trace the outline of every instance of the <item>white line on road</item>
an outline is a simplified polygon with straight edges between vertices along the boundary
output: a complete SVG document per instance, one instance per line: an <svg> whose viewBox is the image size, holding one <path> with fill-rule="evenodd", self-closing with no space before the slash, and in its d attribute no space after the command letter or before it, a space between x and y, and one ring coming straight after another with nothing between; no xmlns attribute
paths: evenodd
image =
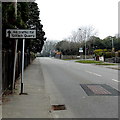
<svg viewBox="0 0 120 120"><path fill-rule="evenodd" d="M103 76L96 73L88 71L85 71L91 74L93 74L100 77Z"/></svg>
<svg viewBox="0 0 120 120"><path fill-rule="evenodd" d="M92 74L92 72L88 71L85 72Z"/></svg>
<svg viewBox="0 0 120 120"><path fill-rule="evenodd" d="M115 79L111 79L116 82L120 82L120 81L119 81Z"/></svg>
<svg viewBox="0 0 120 120"><path fill-rule="evenodd" d="M95 75L100 77L103 76L98 74L94 73L92 73Z"/></svg>

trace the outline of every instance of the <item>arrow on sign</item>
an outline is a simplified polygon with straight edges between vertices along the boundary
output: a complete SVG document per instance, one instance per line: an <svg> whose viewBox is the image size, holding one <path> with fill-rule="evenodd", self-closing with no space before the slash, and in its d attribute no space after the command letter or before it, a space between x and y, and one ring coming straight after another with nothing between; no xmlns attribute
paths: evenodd
<svg viewBox="0 0 120 120"><path fill-rule="evenodd" d="M8 33L8 37L10 38L11 31L10 30L6 33Z"/></svg>

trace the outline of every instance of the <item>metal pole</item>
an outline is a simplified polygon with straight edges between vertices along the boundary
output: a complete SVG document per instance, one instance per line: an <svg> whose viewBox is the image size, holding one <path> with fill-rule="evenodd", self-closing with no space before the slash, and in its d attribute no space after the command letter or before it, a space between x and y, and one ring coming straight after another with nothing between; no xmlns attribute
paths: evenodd
<svg viewBox="0 0 120 120"><path fill-rule="evenodd" d="M86 59L86 38L85 40L85 61Z"/></svg>
<svg viewBox="0 0 120 120"><path fill-rule="evenodd" d="M85 31L85 61L86 59L86 42L87 38L86 29Z"/></svg>
<svg viewBox="0 0 120 120"><path fill-rule="evenodd" d="M113 38L112 39L112 51L114 51L114 47Z"/></svg>
<svg viewBox="0 0 120 120"><path fill-rule="evenodd" d="M23 44L22 57L22 74L21 79L22 77L21 82L21 95L23 92L23 82L24 70L24 55L25 43L25 39L23 39Z"/></svg>
<svg viewBox="0 0 120 120"><path fill-rule="evenodd" d="M15 42L15 53L14 62L13 75L12 88L12 94L14 92L15 84L15 74L16 68L17 54L17 49L18 43L18 39L16 39ZM17 19L17 0L15 0L15 16Z"/></svg>
<svg viewBox="0 0 120 120"><path fill-rule="evenodd" d="M18 43L18 39L16 39L15 48L15 52L14 65L13 78L12 91L12 93L15 87L15 75L16 67L17 55L17 49Z"/></svg>

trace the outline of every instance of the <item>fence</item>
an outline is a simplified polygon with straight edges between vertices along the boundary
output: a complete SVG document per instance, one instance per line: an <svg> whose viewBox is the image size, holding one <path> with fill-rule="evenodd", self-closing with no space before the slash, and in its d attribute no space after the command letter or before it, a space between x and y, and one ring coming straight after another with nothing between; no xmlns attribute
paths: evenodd
<svg viewBox="0 0 120 120"><path fill-rule="evenodd" d="M105 58L105 62L116 63L120 63L120 57L114 57L110 58Z"/></svg>
<svg viewBox="0 0 120 120"><path fill-rule="evenodd" d="M14 53L13 55L12 51L8 50L10 51L2 51L2 94L5 90L9 89L10 91L12 88L13 75L14 61ZM15 75L15 79L16 79L20 76L21 70L21 65L22 57L21 52L18 52L17 55L16 68ZM34 58L32 55L32 59L30 55L31 54L25 53L25 61L24 68L26 68Z"/></svg>

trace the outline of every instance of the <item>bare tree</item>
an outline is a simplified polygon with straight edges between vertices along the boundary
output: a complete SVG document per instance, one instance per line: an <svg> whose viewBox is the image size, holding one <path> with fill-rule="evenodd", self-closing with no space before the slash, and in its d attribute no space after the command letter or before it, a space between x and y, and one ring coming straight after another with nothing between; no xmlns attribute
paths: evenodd
<svg viewBox="0 0 120 120"><path fill-rule="evenodd" d="M79 42L82 43L80 42L87 40L85 41L89 40L90 37L96 35L97 33L94 28L95 27L89 26L87 27L80 27L77 31L73 31L69 39L74 42Z"/></svg>
<svg viewBox="0 0 120 120"><path fill-rule="evenodd" d="M56 41L46 41L44 44L42 52L41 52L43 56L50 56L50 54L52 54L54 52L56 44Z"/></svg>
<svg viewBox="0 0 120 120"><path fill-rule="evenodd" d="M70 37L69 38L70 42L71 41L77 42L78 32L76 31L72 31L72 33Z"/></svg>
<svg viewBox="0 0 120 120"><path fill-rule="evenodd" d="M116 38L120 38L120 33L116 33L118 34L115 34Z"/></svg>

